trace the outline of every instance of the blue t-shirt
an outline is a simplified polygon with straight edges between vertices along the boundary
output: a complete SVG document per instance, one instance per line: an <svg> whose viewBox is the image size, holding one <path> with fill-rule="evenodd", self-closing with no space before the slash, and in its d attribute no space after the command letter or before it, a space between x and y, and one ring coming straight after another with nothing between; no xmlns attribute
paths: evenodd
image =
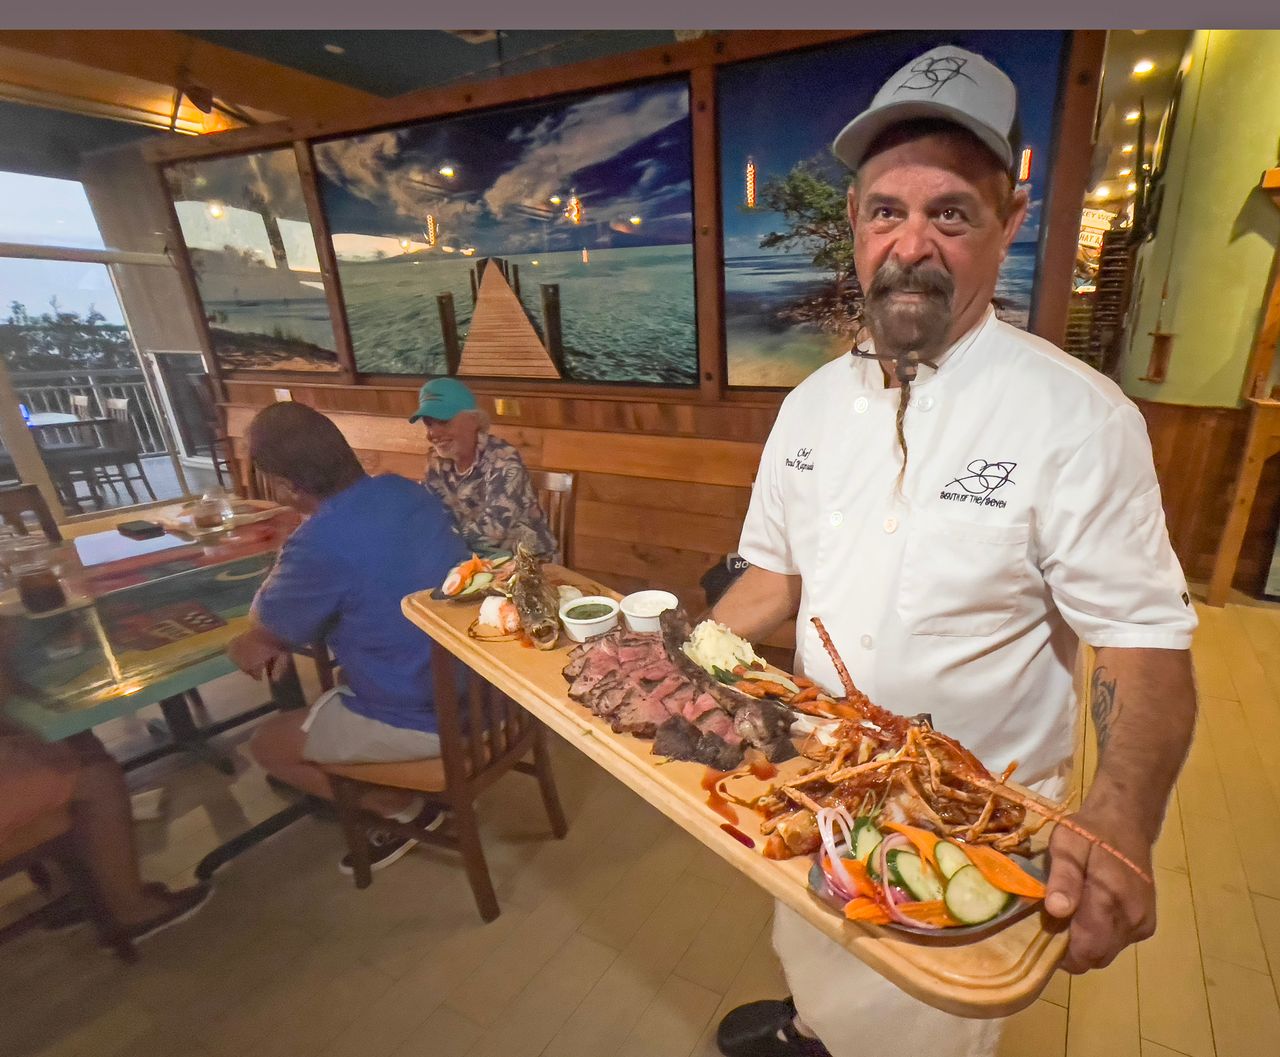
<svg viewBox="0 0 1280 1057"><path fill-rule="evenodd" d="M432 688L430 641L400 611L404 595L439 586L451 568L470 555L440 499L408 479L389 474L364 478L327 500L286 540L274 568L255 598L254 611L265 628L291 645L302 646L324 639L332 650L354 695L342 698L346 708L400 728L437 733Z"/></svg>

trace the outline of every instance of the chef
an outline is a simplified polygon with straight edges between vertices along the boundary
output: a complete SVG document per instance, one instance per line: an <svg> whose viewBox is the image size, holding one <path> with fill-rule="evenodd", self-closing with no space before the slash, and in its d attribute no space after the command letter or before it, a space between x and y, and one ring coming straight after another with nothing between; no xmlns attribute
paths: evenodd
<svg viewBox="0 0 1280 1057"><path fill-rule="evenodd" d="M996 774L1017 760L1015 779L1055 798L1067 793L1077 712L1072 675L1080 640L1097 649L1091 696L1100 765L1075 820L1150 872L1152 847L1194 727L1195 697L1188 649L1196 620L1167 532L1144 419L1113 383L1045 341L997 320L991 306L998 270L1027 212L1026 194L1010 177L1018 151L1015 88L1004 73L974 53L946 46L921 55L895 74L834 142L834 154L856 173L847 198L869 341L817 371L785 399L762 456L739 549L751 566L714 608L714 617L754 641L795 617L798 670L833 690L840 685L809 620L820 616L860 688L876 703L903 714L929 713L938 729L962 741ZM830 1053L838 1057L882 1057L886 1054L987 1055L996 1051L1002 1021L958 1019L911 999L780 904L775 911L774 938L794 999L740 1006L722 1021L718 1043L729 1057ZM1060 827L1052 837L1046 911L1070 922L1065 969L1077 973L1104 966L1123 948L1154 931L1155 890L1112 857Z"/></svg>

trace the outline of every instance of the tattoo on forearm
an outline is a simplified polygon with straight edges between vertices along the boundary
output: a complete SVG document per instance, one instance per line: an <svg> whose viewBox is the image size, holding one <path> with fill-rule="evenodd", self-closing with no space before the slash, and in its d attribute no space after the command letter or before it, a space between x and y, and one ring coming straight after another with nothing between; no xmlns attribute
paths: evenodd
<svg viewBox="0 0 1280 1057"><path fill-rule="evenodd" d="M1090 706L1096 734L1099 753L1105 751L1114 721L1119 711L1119 703L1116 696L1116 678L1108 678L1107 668L1099 667L1093 673L1091 683Z"/></svg>

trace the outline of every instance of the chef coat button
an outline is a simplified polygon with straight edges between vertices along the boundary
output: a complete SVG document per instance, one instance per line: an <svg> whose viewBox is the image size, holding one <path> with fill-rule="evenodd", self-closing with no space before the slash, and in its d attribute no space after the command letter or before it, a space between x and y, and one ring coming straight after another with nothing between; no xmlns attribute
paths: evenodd
<svg viewBox="0 0 1280 1057"><path fill-rule="evenodd" d="M892 517L887 517L883 523L883 528L886 533L891 534L895 532L898 527L898 522L896 518Z"/></svg>
<svg viewBox="0 0 1280 1057"><path fill-rule="evenodd" d="M865 397L858 397L854 402L853 406L856 413L865 413L869 406L869 400Z"/></svg>
<svg viewBox="0 0 1280 1057"><path fill-rule="evenodd" d="M837 527L841 525L843 521L843 515L841 511L835 511L831 513L829 520L832 526Z"/></svg>
<svg viewBox="0 0 1280 1057"><path fill-rule="evenodd" d="M860 640L862 647L866 649L871 649L874 645L874 639L869 635L863 635Z"/></svg>
<svg viewBox="0 0 1280 1057"><path fill-rule="evenodd" d="M928 395L920 397L918 404L920 410L926 412L930 410L934 405L934 401L932 397Z"/></svg>

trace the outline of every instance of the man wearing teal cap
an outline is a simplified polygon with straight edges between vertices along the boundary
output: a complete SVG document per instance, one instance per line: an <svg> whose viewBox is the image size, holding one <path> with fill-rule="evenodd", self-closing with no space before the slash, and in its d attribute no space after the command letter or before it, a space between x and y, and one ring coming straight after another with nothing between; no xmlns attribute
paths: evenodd
<svg viewBox="0 0 1280 1057"><path fill-rule="evenodd" d="M512 553L520 543L544 560L558 561L557 547L518 451L511 445L489 433L487 416L477 405L474 395L464 383L453 377L437 377L426 382L420 389L420 407L409 419L425 423L431 447L423 485L441 498L454 516L464 540L477 555Z"/></svg>

